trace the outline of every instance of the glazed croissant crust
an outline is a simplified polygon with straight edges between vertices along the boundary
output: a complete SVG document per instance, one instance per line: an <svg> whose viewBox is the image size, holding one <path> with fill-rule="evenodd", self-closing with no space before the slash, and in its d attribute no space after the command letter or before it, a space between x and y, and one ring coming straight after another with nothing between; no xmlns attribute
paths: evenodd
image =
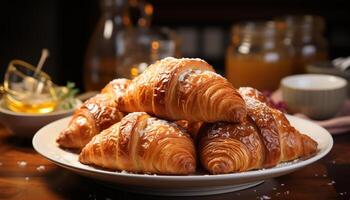
<svg viewBox="0 0 350 200"><path fill-rule="evenodd" d="M84 102L82 106L75 111L71 120L67 128L63 130L57 139L57 143L62 147L69 148L81 148L85 146L91 139L94 136L118 121L125 115L118 110L116 98L117 100L128 86L130 81L131 80L125 79L115 79L105 86L100 93Z"/></svg>
<svg viewBox="0 0 350 200"><path fill-rule="evenodd" d="M85 102L80 108L76 110L67 128L59 136L57 142L61 147L72 148L83 148L78 158L81 163L100 167L112 170L124 170L136 173L187 175L195 172L198 152L199 159L203 167L213 174L231 173L276 166L279 163L310 156L317 151L317 143L307 136L302 134L291 125L283 113L271 107L270 102L258 91L252 88L241 88L237 90L224 78L217 74L211 66L203 60L185 58L181 59L167 58L150 65L140 76L131 81L126 79L117 79L109 83L99 94Z"/></svg>
<svg viewBox="0 0 350 200"><path fill-rule="evenodd" d="M196 166L196 156L194 144L189 135L180 128L176 124L152 117L143 112L135 112L127 115L119 122L104 130L101 134L97 135L83 148L79 158L80 162L87 164L93 164L105 168L115 170L125 170L130 172L145 173L168 174L190 174L195 172Z"/></svg>
<svg viewBox="0 0 350 200"><path fill-rule="evenodd" d="M240 88L239 91L247 105L248 115L241 124L224 123L220 122L212 124L207 124L201 129L201 133L198 151L202 165L209 171L214 174L228 173L245 171L255 169L271 167L275 166L279 163L296 159L302 157L307 157L313 154L317 151L317 143L307 136L302 134L291 126L284 114L277 110L268 106L265 102L263 94L252 88Z"/></svg>
<svg viewBox="0 0 350 200"><path fill-rule="evenodd" d="M213 122L218 121L239 122L245 117L246 113L245 103L234 87L223 77L215 73L213 69L209 64L202 60L185 58L181 59L171 58L166 58L151 65L139 76L133 80L123 96L119 100L120 110L124 112L135 112L142 111L165 119L174 120L185 120L193 122Z"/></svg>

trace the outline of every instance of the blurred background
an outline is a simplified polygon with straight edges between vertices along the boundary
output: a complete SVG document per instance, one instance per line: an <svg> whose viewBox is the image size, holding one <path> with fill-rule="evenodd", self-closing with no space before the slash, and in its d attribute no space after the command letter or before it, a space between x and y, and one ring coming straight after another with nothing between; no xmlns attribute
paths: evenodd
<svg viewBox="0 0 350 200"><path fill-rule="evenodd" d="M166 55L186 57L198 57L207 60L220 74L226 74L229 79L230 74L240 74L253 73L256 67L265 63L246 63L238 54L251 55L248 61L254 61L254 54L271 52L271 46L278 53L270 54L266 58L279 61L277 64L288 71L281 72L273 72L282 76L292 73L298 73L295 69L295 60L289 64L284 64L289 58L297 54L300 44L287 44L291 39L312 37L317 51L321 51L318 61L330 60L338 57L350 55L350 13L345 0L319 1L295 0L291 1L263 0L228 1L220 0L170 0L162 1L158 0L136 1L114 0L76 0L72 1L52 0L38 0L34 1L16 0L1 1L0 12L0 75L1 82L9 62L13 59L22 59L34 65L38 62L42 48L50 49L50 56L46 62L44 69L56 83L63 85L68 81L74 81L82 91L99 89L100 86L87 83L92 81L105 82L103 78L94 76L105 76L98 73L102 67L106 75L116 77L123 74L123 70L117 73L116 68L127 68L131 74L126 76L135 76L148 64ZM100 59L108 54L118 55L117 61ZM140 51L140 43L150 45L151 50ZM312 30L309 34L299 30L308 29L304 24L310 25ZM276 86L261 85L262 89L275 89ZM315 50L307 43L306 53ZM245 45L256 47L247 52L244 48ZM124 34L114 34L114 29L123 30ZM236 67L236 63L240 66L249 66L242 71ZM288 18L286 15L301 16L301 20L296 18ZM106 44L100 38L114 39ZM138 27L140 29L129 30L130 26ZM148 56L143 63L144 53ZM308 18L304 15L311 15L316 17ZM134 64L137 68L129 70ZM107 47L111 43L115 47ZM113 70L109 71L103 68L110 68Z"/></svg>

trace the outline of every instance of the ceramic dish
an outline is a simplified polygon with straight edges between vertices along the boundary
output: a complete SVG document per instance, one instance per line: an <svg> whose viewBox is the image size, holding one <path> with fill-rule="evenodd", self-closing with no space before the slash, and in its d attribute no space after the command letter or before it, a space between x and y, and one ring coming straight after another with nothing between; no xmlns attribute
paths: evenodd
<svg viewBox="0 0 350 200"><path fill-rule="evenodd" d="M42 127L53 121L69 116L74 112L75 108L67 110L63 110L42 114L33 114L14 112L8 109L3 105L3 101L0 99L0 122L11 131L15 135L20 137L29 138L33 137L36 132ZM76 100L78 101L77 105L81 104L81 100Z"/></svg>
<svg viewBox="0 0 350 200"><path fill-rule="evenodd" d="M318 74L327 74L341 77L345 79L349 82L350 82L350 69L345 70L341 70L333 65L332 62L328 61L326 62L321 62L310 64L306 66L306 71L307 73ZM350 88L348 85L348 96L350 96Z"/></svg>
<svg viewBox="0 0 350 200"><path fill-rule="evenodd" d="M332 117L337 113L344 103L347 97L347 81L343 78L331 75L313 74L303 74L299 75L294 75L286 77L281 80L281 86L283 98L286 103L287 103L289 111L293 113L302 113L312 118L317 119L326 119Z"/></svg>
<svg viewBox="0 0 350 200"><path fill-rule="evenodd" d="M183 176L157 175L136 174L103 170L82 164L78 160L78 154L59 148L55 141L60 131L68 125L70 118L65 118L49 124L38 131L33 138L33 145L36 151L56 164L82 175L99 180L111 187L124 190L148 194L175 196L208 195L235 191L251 187L263 182L266 179L277 177L294 171L312 163L324 157L331 149L333 144L333 140L330 134L323 128L309 121L291 116L287 116L293 126L302 132L308 135L318 142L318 153L312 157L305 160L298 160L281 164L273 168L261 170L257 170L239 173L216 175L211 175L203 174Z"/></svg>

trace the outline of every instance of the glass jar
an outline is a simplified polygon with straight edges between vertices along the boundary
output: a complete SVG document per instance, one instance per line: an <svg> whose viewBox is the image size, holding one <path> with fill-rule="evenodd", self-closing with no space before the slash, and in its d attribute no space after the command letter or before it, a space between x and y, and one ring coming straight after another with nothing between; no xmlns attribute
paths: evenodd
<svg viewBox="0 0 350 200"><path fill-rule="evenodd" d="M267 22L248 22L239 24L234 26L232 32L231 43L227 50L226 61L226 77L235 87L250 86L262 90L274 90L278 88L280 80L284 77L292 73L292 68L293 48L284 44L283 39L285 33L285 29L278 27L272 20Z"/></svg>
<svg viewBox="0 0 350 200"><path fill-rule="evenodd" d="M317 62L328 61L328 46L327 41L323 35L325 27L325 23L323 18L319 16L306 15L302 16L287 16L275 19L280 24L285 24L286 28L286 36L284 40L286 45L292 45L295 50L294 61L294 73L306 73L306 65Z"/></svg>

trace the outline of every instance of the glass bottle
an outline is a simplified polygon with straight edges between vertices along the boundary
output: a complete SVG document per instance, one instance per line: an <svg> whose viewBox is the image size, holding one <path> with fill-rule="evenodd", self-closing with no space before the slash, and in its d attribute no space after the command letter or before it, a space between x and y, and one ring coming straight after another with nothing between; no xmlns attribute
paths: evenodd
<svg viewBox="0 0 350 200"><path fill-rule="evenodd" d="M151 20L153 13L153 6L150 4L142 0L129 0L130 9L133 13L132 17L137 19L132 20L136 26L130 31L128 31L126 43L126 50L119 68L117 68L117 74L130 79L134 78L143 72L148 66L156 61L169 56L179 56L179 46L177 40L176 33L167 28L162 28L158 29L150 28Z"/></svg>
<svg viewBox="0 0 350 200"><path fill-rule="evenodd" d="M284 33L285 29L278 27L275 22L270 21L268 22L248 22L235 25L232 32L231 43L227 50L226 59L226 77L235 87L250 86L262 90L274 90L278 88L280 80L284 77L292 73L292 65L293 49L283 43Z"/></svg>
<svg viewBox="0 0 350 200"><path fill-rule="evenodd" d="M101 16L96 27L88 46L85 59L84 80L85 89L88 91L93 90L99 90L105 86L110 81L114 78L118 77L117 70L121 61L121 57L125 54L126 48L125 44L127 32L131 28L131 24L128 9L128 0L100 0Z"/></svg>
<svg viewBox="0 0 350 200"><path fill-rule="evenodd" d="M142 0L101 0L102 15L95 32L92 37L86 54L84 79L86 90L99 90L103 87L110 81L115 78L126 78L130 79L134 78L144 71L155 59L160 59L169 56L175 56L176 45L173 45L174 41L173 33L168 31L158 31L150 29L150 24L153 13L153 6ZM130 12L133 13L133 19L130 18Z"/></svg>
<svg viewBox="0 0 350 200"><path fill-rule="evenodd" d="M165 28L157 29L151 29L144 27L140 26L136 28L128 34L127 47L124 58L121 63L122 67L120 67L118 72L119 74L129 78L134 78L143 72L148 66L156 61L170 56L175 57L179 57L179 52L177 51L178 45L176 42L177 39L175 33L169 29Z"/></svg>

